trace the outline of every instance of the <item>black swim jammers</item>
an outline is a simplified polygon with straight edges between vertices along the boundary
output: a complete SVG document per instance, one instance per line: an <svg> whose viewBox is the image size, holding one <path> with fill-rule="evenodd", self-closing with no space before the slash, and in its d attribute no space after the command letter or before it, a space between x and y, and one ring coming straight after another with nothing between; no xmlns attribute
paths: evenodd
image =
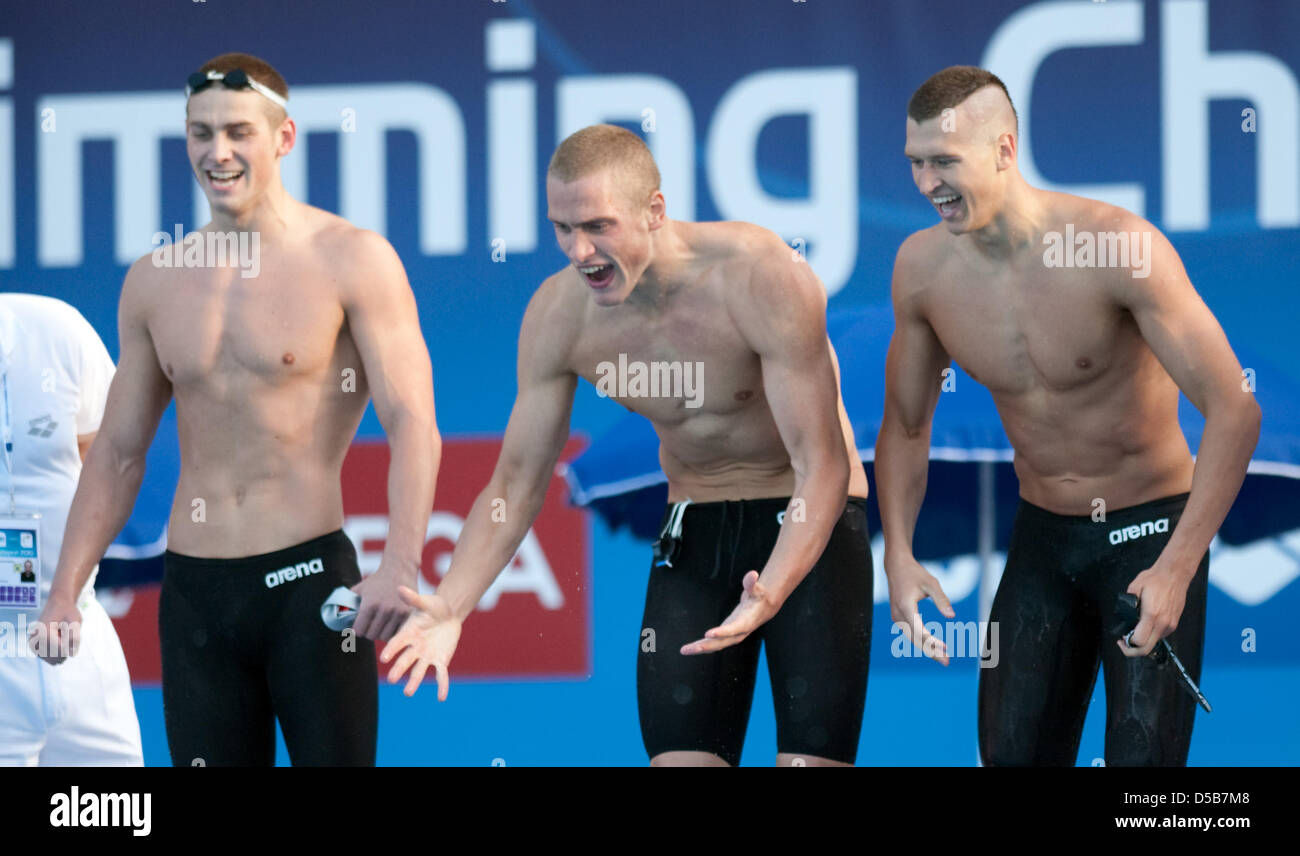
<svg viewBox="0 0 1300 856"><path fill-rule="evenodd" d="M1173 664L1159 665L1148 657L1125 657L1108 628L1117 623L1118 599L1137 575L1153 565L1168 542L1189 496L1182 494L1107 513L1105 521L1093 521L1090 516L1061 516L1022 501L1016 516L1006 567L990 613L990 624L998 626L998 665L981 670L979 692L979 739L985 765L1074 765L1099 662L1106 684L1105 764L1110 765L1183 766L1186 762L1197 703L1184 688ZM1166 637L1194 681L1200 680L1209 560L1205 554L1188 588L1184 609L1175 631Z"/></svg>
<svg viewBox="0 0 1300 856"><path fill-rule="evenodd" d="M683 656L679 649L723 622L739 601L746 572L763 570L780 533L789 498L744 500L672 505L665 512L664 524L669 530L680 515L680 545L674 550L661 538L672 564L653 567L649 578L637 672L638 704L644 745L650 758L669 751L701 751L716 754L733 766L739 763L754 690L761 644L765 647L774 699L779 752L851 763L856 759L866 694L873 587L873 573L864 499L850 498L820 559L775 616L740 643L712 654ZM645 630L653 630L654 646L645 645Z"/></svg>
<svg viewBox="0 0 1300 856"><path fill-rule="evenodd" d="M239 559L194 558L167 551L159 609L165 725L174 766L270 766L275 761L275 719L279 721L293 765L372 766L375 759L378 723L378 681L374 644L369 640L328 630L320 619L320 605L335 587L356 585L361 578L353 545L341 529L283 550Z"/></svg>

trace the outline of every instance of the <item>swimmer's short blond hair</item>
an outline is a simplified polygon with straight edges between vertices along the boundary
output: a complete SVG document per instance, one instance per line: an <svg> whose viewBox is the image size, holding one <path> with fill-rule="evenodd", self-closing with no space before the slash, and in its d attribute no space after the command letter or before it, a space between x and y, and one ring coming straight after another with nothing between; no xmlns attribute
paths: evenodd
<svg viewBox="0 0 1300 856"><path fill-rule="evenodd" d="M584 128L567 137L557 148L548 167L548 174L564 182L571 182L606 169L616 169L634 204L644 204L652 193L660 189L660 173L646 144L638 135L618 126L602 124Z"/></svg>

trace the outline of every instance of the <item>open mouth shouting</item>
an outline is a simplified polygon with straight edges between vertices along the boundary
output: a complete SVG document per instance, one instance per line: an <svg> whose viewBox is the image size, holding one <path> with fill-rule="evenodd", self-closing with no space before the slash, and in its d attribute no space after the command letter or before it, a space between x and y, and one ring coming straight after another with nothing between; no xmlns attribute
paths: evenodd
<svg viewBox="0 0 1300 856"><path fill-rule="evenodd" d="M962 197L957 194L945 194L947 195L934 196L930 198L932 203L937 207L941 216L945 220L949 220L955 218L960 211Z"/></svg>
<svg viewBox="0 0 1300 856"><path fill-rule="evenodd" d="M207 170L206 174L212 187L219 190L227 190L235 186L237 182L245 173L241 170L233 170L225 171Z"/></svg>
<svg viewBox="0 0 1300 856"><path fill-rule="evenodd" d="M603 289L611 283L615 274L615 266L608 264L602 265L592 265L582 266L577 269L584 276L590 286L597 289Z"/></svg>

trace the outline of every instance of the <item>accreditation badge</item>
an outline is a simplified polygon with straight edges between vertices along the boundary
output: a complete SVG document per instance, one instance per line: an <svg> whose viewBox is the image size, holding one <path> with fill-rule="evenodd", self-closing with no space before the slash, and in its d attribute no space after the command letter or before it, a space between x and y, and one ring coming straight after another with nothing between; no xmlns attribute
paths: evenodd
<svg viewBox="0 0 1300 856"><path fill-rule="evenodd" d="M40 513L17 513L0 516L0 609L37 610L41 608L40 598L42 573L39 532Z"/></svg>

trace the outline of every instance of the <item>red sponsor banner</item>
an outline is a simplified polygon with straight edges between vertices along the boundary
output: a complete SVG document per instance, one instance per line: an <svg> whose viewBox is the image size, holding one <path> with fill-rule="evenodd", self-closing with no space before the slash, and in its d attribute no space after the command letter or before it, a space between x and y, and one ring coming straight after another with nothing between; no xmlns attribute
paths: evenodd
<svg viewBox="0 0 1300 856"><path fill-rule="evenodd" d="M161 680L160 645L158 635L158 608L160 587L157 583L144 586L106 590L97 589L97 597L111 616L124 652L132 682L158 684Z"/></svg>
<svg viewBox="0 0 1300 856"><path fill-rule="evenodd" d="M587 677L590 673L590 553L586 513L569 505L563 478L552 476L541 511L517 553L467 620L451 668L456 677ZM428 526L422 561L421 591L430 591L447 571L459 532L479 492L488 484L501 446L499 439L445 440L434 508ZM353 442L342 470L345 530L356 546L362 575L378 569L388 527L387 504L388 445L382 441ZM158 683L161 677L157 623L158 585L103 593L118 632L134 683ZM561 461L569 461L580 452L585 442L571 438L562 452ZM503 502L489 506L488 513L513 514ZM381 681L388 668L380 664Z"/></svg>
<svg viewBox="0 0 1300 856"><path fill-rule="evenodd" d="M590 554L585 513L568 505L564 479L552 476L542 510L509 566L502 572L466 622L451 668L460 677L557 676L588 677L590 669ZM434 584L446 573L460 529L474 502L489 481L501 447L500 439L447 441L444 446L435 502L422 559L423 583ZM377 569L387 529L387 479L389 451L385 442L354 443L343 466L345 529L356 545L363 574ZM584 442L570 439L560 458L568 461L580 452ZM501 501L490 506L487 513L508 515L515 512Z"/></svg>

